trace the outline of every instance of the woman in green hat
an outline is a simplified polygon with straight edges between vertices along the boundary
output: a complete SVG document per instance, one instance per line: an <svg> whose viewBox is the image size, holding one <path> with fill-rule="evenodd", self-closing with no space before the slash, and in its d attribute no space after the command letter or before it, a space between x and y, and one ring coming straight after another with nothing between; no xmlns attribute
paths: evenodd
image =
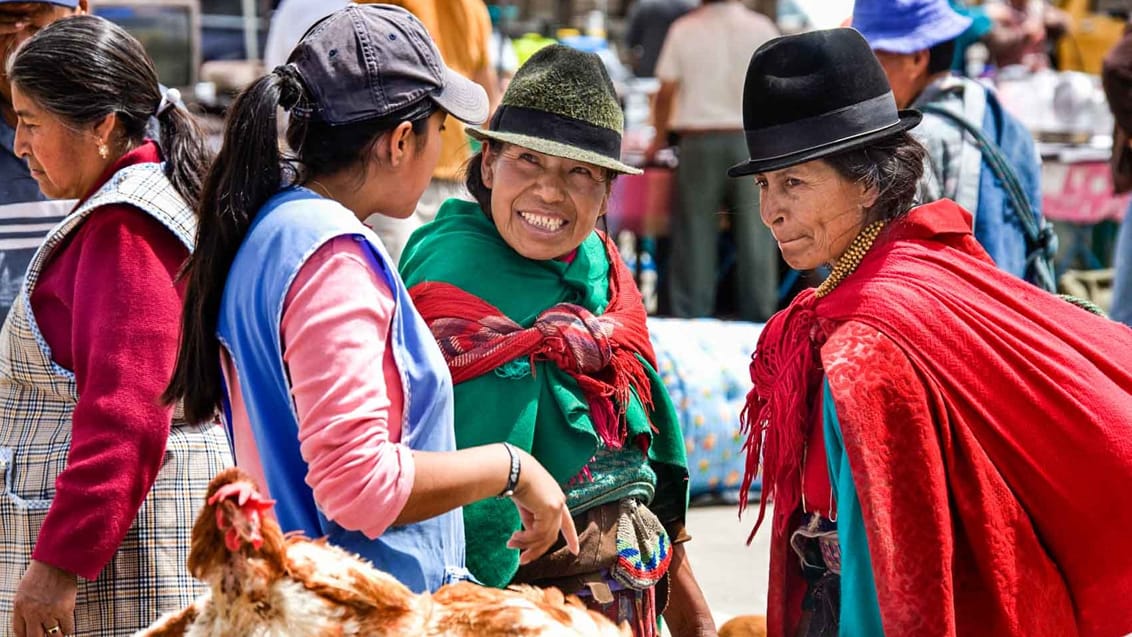
<svg viewBox="0 0 1132 637"><path fill-rule="evenodd" d="M677 635L715 635L712 618L683 551L688 476L682 436L676 413L657 373L640 294L607 235L594 231L597 221L605 213L614 176L639 171L619 161L623 116L610 80L597 56L556 45L540 50L517 72L488 128L468 131L485 145L469 164L466 183L476 202L448 200L434 221L418 230L409 241L401 261L402 277L449 363L455 384L456 434L458 447L505 441L532 453L562 485L583 546L579 557L559 545L538 560L523 565L508 539L520 529L521 517L506 500L484 501L465 508L468 567L481 582L500 587L515 583L552 585L582 597L587 605L617 621L628 621L637 636L655 635L661 611Z"/></svg>

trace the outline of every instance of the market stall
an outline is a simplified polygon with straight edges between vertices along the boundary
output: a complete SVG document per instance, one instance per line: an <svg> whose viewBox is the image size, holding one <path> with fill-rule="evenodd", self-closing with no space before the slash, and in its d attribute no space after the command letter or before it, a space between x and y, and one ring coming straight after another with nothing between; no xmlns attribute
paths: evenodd
<svg viewBox="0 0 1132 637"><path fill-rule="evenodd" d="M1076 270L1104 270L1112 267L1111 243L1129 202L1129 197L1114 195L1109 162L1111 153L1113 123L1098 76L1081 72L1044 70L1032 72L1010 67L1001 71L995 84L1003 103L1033 132L1042 156L1042 207L1044 216L1055 224L1060 244L1055 266L1059 275Z"/></svg>

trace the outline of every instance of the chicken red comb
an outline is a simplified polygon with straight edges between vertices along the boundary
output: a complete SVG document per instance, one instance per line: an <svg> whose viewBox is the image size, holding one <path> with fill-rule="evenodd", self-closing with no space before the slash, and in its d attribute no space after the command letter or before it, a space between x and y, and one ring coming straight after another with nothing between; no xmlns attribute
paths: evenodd
<svg viewBox="0 0 1132 637"><path fill-rule="evenodd" d="M225 500L233 499L242 515L245 516L245 524L237 523L233 525L221 508L216 508L216 520L218 528L226 533L224 537L226 547L231 551L239 551L242 540L247 541L257 550L263 545L263 539L260 529L263 513L271 508L276 502L260 495L254 485L246 481L238 481L219 488L208 500L208 505L214 505Z"/></svg>
<svg viewBox="0 0 1132 637"><path fill-rule="evenodd" d="M208 500L208 504L213 505L222 500L236 497L236 504L242 508L249 506L260 511L267 511L275 504L274 500L263 497L252 483L240 481L221 486Z"/></svg>

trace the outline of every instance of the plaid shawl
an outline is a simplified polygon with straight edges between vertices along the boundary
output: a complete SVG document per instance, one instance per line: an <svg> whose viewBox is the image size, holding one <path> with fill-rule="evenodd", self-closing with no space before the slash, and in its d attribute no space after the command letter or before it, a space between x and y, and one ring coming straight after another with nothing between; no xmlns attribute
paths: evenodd
<svg viewBox="0 0 1132 637"><path fill-rule="evenodd" d="M639 292L612 244L602 236L613 271L610 278L610 305L604 314L597 316L578 304L560 303L540 313L530 327L524 328L488 302L451 284L435 282L418 283L409 290L416 307L431 329L449 365L455 384L477 377L520 357L551 361L576 380L594 406L606 404L596 398L608 398L617 409L617 418L594 418L595 429L605 445L619 449L628 435L624 416L633 390L650 413L654 407L650 380L640 359L655 367L655 356L647 335L646 315Z"/></svg>

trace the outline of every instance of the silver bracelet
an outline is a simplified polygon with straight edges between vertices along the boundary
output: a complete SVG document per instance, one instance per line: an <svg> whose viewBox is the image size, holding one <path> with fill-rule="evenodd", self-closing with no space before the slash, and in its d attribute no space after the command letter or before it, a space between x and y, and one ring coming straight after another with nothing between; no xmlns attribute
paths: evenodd
<svg viewBox="0 0 1132 637"><path fill-rule="evenodd" d="M503 445L509 453L510 459L510 466L507 484L503 491L496 497L503 498L509 498L513 496L518 484L521 470L520 461L520 457L517 450L511 443L503 442Z"/></svg>

